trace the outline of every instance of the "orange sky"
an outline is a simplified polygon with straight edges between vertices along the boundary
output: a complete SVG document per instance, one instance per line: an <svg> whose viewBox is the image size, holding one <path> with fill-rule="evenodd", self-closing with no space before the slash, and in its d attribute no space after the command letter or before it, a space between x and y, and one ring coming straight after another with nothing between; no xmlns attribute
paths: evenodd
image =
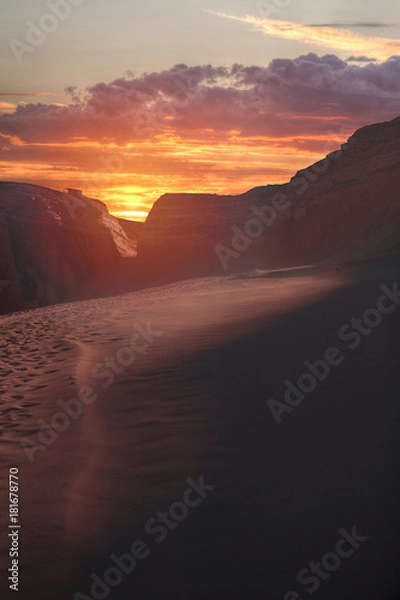
<svg viewBox="0 0 400 600"><path fill-rule="evenodd" d="M22 160L0 160L1 178L9 180L23 180L61 190L65 187L76 187L84 190L85 194L105 201L112 213L136 220L144 220L153 203L165 192L202 192L234 194L243 192L255 186L287 181L298 170L315 162L322 156L338 147L353 130L350 125L348 131L337 134L327 132L327 136L310 136L302 138L242 138L232 131L221 140L211 131L202 132L204 137L210 137L210 141L182 138L176 133L161 134L151 141L139 141L120 147L113 144L106 145L98 142L81 141L64 144L48 143L25 144L14 139L20 157L26 152L26 159ZM50 160L50 156L57 156L57 167Z"/></svg>

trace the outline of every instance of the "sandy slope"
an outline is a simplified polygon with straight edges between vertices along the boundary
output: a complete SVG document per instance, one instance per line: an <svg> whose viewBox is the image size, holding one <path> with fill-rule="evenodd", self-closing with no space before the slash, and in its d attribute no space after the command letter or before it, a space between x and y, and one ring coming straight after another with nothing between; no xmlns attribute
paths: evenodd
<svg viewBox="0 0 400 600"><path fill-rule="evenodd" d="M355 526L370 539L330 577L313 597L334 599L395 600L400 587L397 561L400 532L398 516L399 485L395 475L398 462L399 382L398 331L400 308L384 317L382 324L363 340L354 352L338 339L338 329L376 304L383 281L377 279L351 284L332 274L288 273L272 278L261 272L249 278L214 278L194 280L113 298L62 305L1 318L1 473L16 464L20 466L22 541L21 598L48 600L70 598L78 591L90 598L91 572L101 576L110 565L110 554L122 555L137 538L145 541L152 553L112 592L111 598L224 598L282 598L288 590L297 590L303 599L310 594L295 582L298 571L334 548L340 529ZM296 379L305 371L303 361L323 358L326 348L338 344L346 359L277 427L266 402L270 397L282 400L285 379ZM215 489L160 545L145 529L145 522L183 497L189 477L197 481L201 474ZM39 430L61 410L58 400L68 401L88 386L96 398L52 440L45 446ZM114 361L119 371L112 380L104 362ZM127 348L135 348L133 365L129 363ZM2 501L7 477L1 476ZM3 534L0 544L3 551L8 543ZM2 552L1 568L9 566ZM30 445L25 453L20 441Z"/></svg>

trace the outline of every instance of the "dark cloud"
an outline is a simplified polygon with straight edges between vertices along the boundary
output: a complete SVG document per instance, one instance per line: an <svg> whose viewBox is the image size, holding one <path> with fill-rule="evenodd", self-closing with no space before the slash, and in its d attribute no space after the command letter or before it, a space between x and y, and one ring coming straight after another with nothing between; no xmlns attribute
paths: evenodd
<svg viewBox="0 0 400 600"><path fill-rule="evenodd" d="M373 22L352 22L340 23L332 22L334 23L313 24L309 24L306 26L312 27L316 27L337 28L341 29L348 28L389 28L394 27L394 24L389 23Z"/></svg>
<svg viewBox="0 0 400 600"><path fill-rule="evenodd" d="M338 131L344 122L351 129L366 123L393 117L400 114L400 56L390 58L383 63L349 64L331 53L322 57L312 53L293 59L275 59L267 67L235 65L229 68L208 65L191 67L181 64L164 71L120 78L108 83L99 83L82 93L75 88L68 88L72 103L66 106L40 103L21 104L13 113L0 116L0 134L15 136L28 143L50 142L65 143L82 138L106 143L115 142L121 145L143 139L150 139L159 134L170 133L187 138L201 138L208 129L221 140L233 130L242 136L266 136L273 137L318 135L329 130Z"/></svg>
<svg viewBox="0 0 400 600"><path fill-rule="evenodd" d="M363 56L351 56L346 59L347 62L355 62L364 63L377 62L377 59L375 58Z"/></svg>

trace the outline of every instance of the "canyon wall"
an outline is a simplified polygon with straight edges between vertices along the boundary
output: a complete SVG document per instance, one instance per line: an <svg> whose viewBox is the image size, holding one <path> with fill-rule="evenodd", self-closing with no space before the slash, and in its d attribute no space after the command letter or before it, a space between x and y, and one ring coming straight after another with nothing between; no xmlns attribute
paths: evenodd
<svg viewBox="0 0 400 600"><path fill-rule="evenodd" d="M141 232L137 255L155 272L171 272L177 277L226 273L258 268L271 269L308 264L359 259L399 249L400 229L400 117L393 121L369 126L358 131L338 150L319 162L297 173L288 184L259 187L237 196L221 196L206 194L166 194L156 202Z"/></svg>

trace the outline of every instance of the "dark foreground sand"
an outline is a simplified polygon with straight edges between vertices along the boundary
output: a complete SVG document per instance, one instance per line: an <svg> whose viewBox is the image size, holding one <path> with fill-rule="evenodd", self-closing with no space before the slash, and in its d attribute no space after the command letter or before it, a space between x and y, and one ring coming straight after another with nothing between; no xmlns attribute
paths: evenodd
<svg viewBox="0 0 400 600"><path fill-rule="evenodd" d="M377 277L354 284L334 274L282 273L277 277L257 273L252 277L199 279L109 299L74 303L1 318L1 501L5 507L8 468L20 466L20 595L7 590L8 510L2 511L1 558L3 596L37 600L63 600L68 598L163 599L277 599L394 600L400 597L399 551L400 547L399 477L400 373L399 338L400 306L395 306L369 334L350 335L349 327L338 337L339 330L377 305L383 283L392 289L395 279ZM296 382L307 370L303 362L323 359L327 348L335 346L342 361L277 424L266 401L284 399L285 380ZM137 565L131 574L121 575L111 557L130 553L136 540ZM348 556L338 559L331 555L344 532L350 535L354 526L362 541L340 546ZM323 567L321 577L304 572L305 583L296 582L298 572L324 557L331 571ZM55 414L72 405L79 392L87 402L70 422ZM169 529L154 522L159 512L170 511ZM109 586L91 588L93 572L103 580L107 571ZM202 494L187 489L202 477L207 488ZM105 365L113 363L119 373L113 376ZM65 431L52 431L52 421Z"/></svg>

